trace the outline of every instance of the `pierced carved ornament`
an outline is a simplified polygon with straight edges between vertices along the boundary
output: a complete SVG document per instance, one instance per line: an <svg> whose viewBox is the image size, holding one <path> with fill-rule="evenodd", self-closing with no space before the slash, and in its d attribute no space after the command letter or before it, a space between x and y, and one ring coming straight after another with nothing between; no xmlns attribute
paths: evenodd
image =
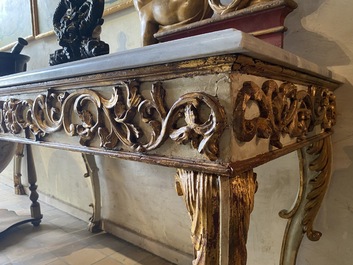
<svg viewBox="0 0 353 265"><path fill-rule="evenodd" d="M270 145L274 146L278 148L282 148L281 135L288 135L293 138L302 139L318 125L325 131L330 130L335 123L336 118L335 111L335 97L332 92L327 89L313 86L309 86L307 90L298 90L294 84L290 83L282 83L279 87L274 80L270 80L263 83L261 88L252 81L245 82L237 95L235 105L233 129L238 140L244 142L250 142L255 136L259 138L270 139ZM252 119L245 117L250 103L255 103L259 111L258 115Z"/></svg>
<svg viewBox="0 0 353 265"><path fill-rule="evenodd" d="M90 146L92 140L98 136L101 147L117 150L123 145L137 152L143 152L153 150L159 147L169 138L181 144L191 142L191 146L207 156L211 160L217 160L219 148L219 139L226 125L225 113L223 108L215 97L202 92L187 93L183 95L168 109L164 100L166 92L163 88L161 83L156 83L152 86L151 99L144 99L139 93L139 84L135 82L120 82L113 88L109 100L91 89L82 89L72 93L60 93L53 91L48 91L47 95L39 95L33 100L20 100L11 98L2 104L2 131L20 135L23 131L30 132L38 140L44 138L46 134L50 134L62 129L70 136L78 136L81 145ZM209 116L205 118L203 113L206 108ZM30 137L28 132L25 137Z"/></svg>

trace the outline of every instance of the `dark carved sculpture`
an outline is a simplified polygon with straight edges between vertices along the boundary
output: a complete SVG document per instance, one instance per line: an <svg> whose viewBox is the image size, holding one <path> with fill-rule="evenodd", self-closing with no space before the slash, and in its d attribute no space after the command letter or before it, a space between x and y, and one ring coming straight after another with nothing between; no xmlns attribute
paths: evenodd
<svg viewBox="0 0 353 265"><path fill-rule="evenodd" d="M58 37L59 45L63 47L62 49L56 50L54 54L51 54L49 64L54 65L77 60L101 55L109 53L109 45L100 40L99 36L101 31L101 26L104 21L102 17L104 9L104 0L61 0L53 16L53 24L55 33Z"/></svg>
<svg viewBox="0 0 353 265"><path fill-rule="evenodd" d="M179 0L175 0L171 1L167 0L134 0L135 8L138 10L141 22L141 28L143 43L144 46L159 42L152 36L159 31L161 27L168 28L174 27L208 18L212 16L213 12L210 7L207 0L195 0L191 1Z"/></svg>

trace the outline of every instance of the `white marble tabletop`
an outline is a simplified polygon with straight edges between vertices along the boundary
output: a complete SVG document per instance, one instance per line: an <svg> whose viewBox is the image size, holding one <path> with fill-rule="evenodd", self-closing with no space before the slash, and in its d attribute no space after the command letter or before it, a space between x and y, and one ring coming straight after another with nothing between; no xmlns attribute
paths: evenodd
<svg viewBox="0 0 353 265"><path fill-rule="evenodd" d="M233 54L242 54L271 63L286 67L323 78L343 83L345 80L324 67L321 67L311 62L282 49L267 43L250 35L234 29L224 30L153 45L101 56L49 67L2 77L0 79L0 87L4 87L52 80L90 74L148 66L194 59L203 58L211 56Z"/></svg>

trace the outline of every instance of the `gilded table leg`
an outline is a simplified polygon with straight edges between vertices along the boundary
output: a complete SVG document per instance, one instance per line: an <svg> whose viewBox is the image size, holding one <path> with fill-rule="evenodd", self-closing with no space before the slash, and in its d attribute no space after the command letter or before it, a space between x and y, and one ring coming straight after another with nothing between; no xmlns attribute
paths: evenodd
<svg viewBox="0 0 353 265"><path fill-rule="evenodd" d="M192 242L194 246L194 258L193 265L219 265L220 220L220 212L219 179L217 175L207 174L199 172L189 171L179 169L176 176L176 187L178 195L183 197L192 222L191 234Z"/></svg>
<svg viewBox="0 0 353 265"><path fill-rule="evenodd" d="M254 206L254 195L257 189L256 174L251 170L235 176L230 179L230 194L229 227L229 264L234 265L245 265L247 262L247 250L246 246L250 221L250 215Z"/></svg>
<svg viewBox="0 0 353 265"><path fill-rule="evenodd" d="M245 265L247 261L247 252L246 245L250 219L250 215L253 209L254 197L257 185L255 174L251 170L235 176L227 177L221 177L217 175L179 169L176 178L176 187L178 194L183 197L192 222L191 235L194 248L194 258L193 265L223 265L227 264L236 265Z"/></svg>
<svg viewBox="0 0 353 265"><path fill-rule="evenodd" d="M320 239L321 233L313 229L313 224L322 202L330 181L331 174L332 154L331 137L329 136L321 140L314 143L298 151L298 154L300 162L300 187L298 192L297 199L292 209L289 211L284 210L279 213L281 217L288 219L288 221L282 245L282 250L280 262L280 265L295 265L298 251L304 235L305 233L311 241L316 241Z"/></svg>
<svg viewBox="0 0 353 265"><path fill-rule="evenodd" d="M22 158L24 155L24 144L18 143L16 147L16 151L15 152L13 169L14 173L14 182L15 194L20 195L24 195L26 194L23 186L21 180L22 175L21 170L21 166Z"/></svg>
<svg viewBox="0 0 353 265"><path fill-rule="evenodd" d="M31 209L31 217L35 219L32 223L34 226L38 226L40 224L42 217L40 206L39 202L38 201L39 196L37 192L37 184L36 186L37 179L33 155L30 145L27 145L27 158L28 174L28 178L30 194L30 199L32 202L30 209Z"/></svg>
<svg viewBox="0 0 353 265"><path fill-rule="evenodd" d="M92 155L82 153L83 160L84 160L87 172L84 176L85 177L89 177L90 179L92 191L93 203L89 205L93 208L93 214L89 221L90 221L89 226L89 231L96 233L101 231L101 201L100 186L98 172L98 168L96 164L95 157L96 156Z"/></svg>

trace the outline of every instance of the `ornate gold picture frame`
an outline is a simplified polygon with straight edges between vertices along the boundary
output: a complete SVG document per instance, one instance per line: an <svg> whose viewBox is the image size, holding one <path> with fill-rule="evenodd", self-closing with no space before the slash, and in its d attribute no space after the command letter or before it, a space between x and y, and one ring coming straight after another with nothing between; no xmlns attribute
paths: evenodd
<svg viewBox="0 0 353 265"><path fill-rule="evenodd" d="M105 0L105 9L104 16L107 15L111 14L129 7L133 5L133 1L131 0Z"/></svg>

